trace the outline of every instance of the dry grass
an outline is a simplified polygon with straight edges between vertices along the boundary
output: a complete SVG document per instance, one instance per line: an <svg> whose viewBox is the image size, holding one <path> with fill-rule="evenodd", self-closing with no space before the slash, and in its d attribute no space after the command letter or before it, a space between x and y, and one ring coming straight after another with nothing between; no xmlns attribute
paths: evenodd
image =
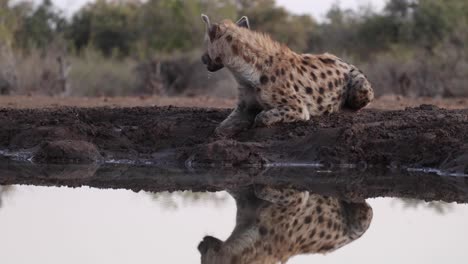
<svg viewBox="0 0 468 264"><path fill-rule="evenodd" d="M14 94L23 95L63 95L86 96L122 96L134 94L140 84L137 75L134 70L138 63L130 59L122 60L111 58L106 58L94 51L88 50L79 56L75 56L67 57L65 52L55 48L44 51L33 49L26 54L16 54L14 57L14 63L8 63L9 68L13 64L16 82L15 81ZM66 65L71 65L68 77L69 90L65 89L61 82L61 70L58 58L64 59ZM5 72L7 69L7 65L0 63L0 72Z"/></svg>
<svg viewBox="0 0 468 264"><path fill-rule="evenodd" d="M135 70L137 62L131 59L122 60L113 58L106 58L92 50L88 50L79 57L72 57L70 60L72 66L70 75L71 95L78 96L122 96L135 94L135 92L141 85Z"/></svg>
<svg viewBox="0 0 468 264"><path fill-rule="evenodd" d="M52 53L44 53L34 50L27 54L20 54L16 56L16 62L17 86L15 93L20 94L44 94L51 95L64 92L65 91L55 90L57 87L53 84L53 80L59 79L58 78L59 65L57 61L57 57Z"/></svg>
<svg viewBox="0 0 468 264"><path fill-rule="evenodd" d="M17 86L16 71L15 65L14 56L11 49L7 44L0 41L0 95L10 94L13 89Z"/></svg>
<svg viewBox="0 0 468 264"><path fill-rule="evenodd" d="M419 49L417 50L410 50L400 47L384 54L378 55L371 61L362 63L361 67L369 77L376 91L377 95L390 94L398 94L411 97L425 96L434 97L468 97L468 49L453 40L446 40L436 47L430 50ZM467 40L468 34L465 33Z"/></svg>
<svg viewBox="0 0 468 264"><path fill-rule="evenodd" d="M210 75L195 55L177 56L167 60L161 60L160 76L155 75L153 67L154 61L150 60L146 63L141 63L129 58L121 59L104 57L92 49L88 49L79 55L66 58L66 62L72 66L68 78L69 88L66 92L60 81L60 68L57 58L65 54L58 48L52 48L46 51L33 50L26 54L18 54L12 59L0 61L0 91L9 83L10 88L14 89L14 94L23 95L47 95L96 96L125 96L155 93L154 85L162 85L163 94L174 96L189 96L206 95L233 99L236 95L236 83L232 76L225 70ZM430 53L421 50L415 51L404 49L400 50L395 49L391 52L379 55L366 62L353 62L365 71L372 83L377 95L394 94L415 98L420 96L431 97L468 97L468 53L465 49L452 47L453 43L445 42Z"/></svg>

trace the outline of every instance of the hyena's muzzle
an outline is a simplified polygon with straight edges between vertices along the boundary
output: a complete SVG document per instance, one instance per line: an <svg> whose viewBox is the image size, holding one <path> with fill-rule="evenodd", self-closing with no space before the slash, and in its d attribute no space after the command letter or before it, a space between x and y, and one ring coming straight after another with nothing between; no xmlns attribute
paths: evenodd
<svg viewBox="0 0 468 264"><path fill-rule="evenodd" d="M221 58L218 57L214 60L212 60L208 54L209 53L205 53L201 58L204 65L205 64L207 66L207 70L211 72L215 72L223 68L224 68Z"/></svg>

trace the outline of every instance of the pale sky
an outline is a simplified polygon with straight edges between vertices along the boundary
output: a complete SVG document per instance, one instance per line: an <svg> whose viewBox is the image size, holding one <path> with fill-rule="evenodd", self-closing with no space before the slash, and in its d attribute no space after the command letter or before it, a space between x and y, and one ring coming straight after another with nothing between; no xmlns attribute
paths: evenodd
<svg viewBox="0 0 468 264"><path fill-rule="evenodd" d="M385 4L386 0L275 0L278 4L285 7L291 11L298 14L312 14L315 18L320 20L323 19L324 15L334 3L339 3L341 7L347 8L356 9L361 6L372 5L377 10L381 10ZM63 10L68 14L72 13L78 9L84 4L93 0L53 0L52 2ZM40 2L43 0L32 0L35 2ZM15 0L20 1L22 0Z"/></svg>
<svg viewBox="0 0 468 264"><path fill-rule="evenodd" d="M299 14L310 14L317 19L321 20L333 4L338 3L341 7L345 8L356 9L362 6L367 6L371 5L378 11L382 9L387 0L275 0L279 5L283 6L294 13Z"/></svg>
<svg viewBox="0 0 468 264"><path fill-rule="evenodd" d="M201 203L180 203L179 210L167 210L166 200L156 200L147 194L121 190L102 190L86 188L69 189L26 186L14 186L12 190L3 196L3 206L0 210L0 264L27 264L31 263L50 264L124 264L133 263L144 264L169 263L200 264L200 256L196 247L205 235L212 235L223 240L229 236L235 224L236 210L234 200L230 198L218 205L209 202ZM421 263L428 264L438 264L442 263L459 264L465 263L468 258L467 244L468 236L468 205L453 205L446 215L439 215L433 210L422 207L415 209L405 209L401 202L389 198L383 199L369 199L374 212L373 220L369 229L361 238L331 254L325 255L305 255L296 257L287 264L308 264L312 263L331 264L356 263L367 264Z"/></svg>

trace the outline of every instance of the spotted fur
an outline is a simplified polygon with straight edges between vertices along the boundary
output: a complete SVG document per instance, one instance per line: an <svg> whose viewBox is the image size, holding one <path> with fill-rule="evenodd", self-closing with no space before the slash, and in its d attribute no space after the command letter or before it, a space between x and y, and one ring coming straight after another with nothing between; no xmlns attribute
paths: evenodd
<svg viewBox="0 0 468 264"><path fill-rule="evenodd" d="M254 124L258 126L268 126L281 122L293 122L303 120L309 120L311 116L316 116L336 112L344 108L358 110L366 106L375 97L370 83L366 77L359 69L335 56L327 53L319 55L295 53L286 46L271 39L268 35L250 30L247 18L243 18L236 23L226 20L216 24L211 24L205 15L204 19L207 25L207 50L203 57L203 61L210 71L216 71L224 67L228 68L239 82L239 98L237 107L226 120L221 123L217 130L219 134L233 134Z"/></svg>
<svg viewBox="0 0 468 264"><path fill-rule="evenodd" d="M322 253L329 253L344 246L361 237L368 228L372 219L372 208L366 203L348 203L335 198L290 189L280 190L268 187L256 187L255 191L247 190L233 192L238 208L236 226L230 237L224 242L208 235L200 244L199 249L202 254L202 264L226 263L231 264L263 264L286 263L288 259L299 254Z"/></svg>

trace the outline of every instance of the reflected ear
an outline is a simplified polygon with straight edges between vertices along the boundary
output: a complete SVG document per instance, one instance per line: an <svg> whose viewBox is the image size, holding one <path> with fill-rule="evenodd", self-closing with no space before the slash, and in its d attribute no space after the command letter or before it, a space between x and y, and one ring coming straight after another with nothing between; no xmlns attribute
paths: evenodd
<svg viewBox="0 0 468 264"><path fill-rule="evenodd" d="M248 18L245 16L241 17L236 23L239 27L243 27L249 29L250 29L250 26Z"/></svg>

